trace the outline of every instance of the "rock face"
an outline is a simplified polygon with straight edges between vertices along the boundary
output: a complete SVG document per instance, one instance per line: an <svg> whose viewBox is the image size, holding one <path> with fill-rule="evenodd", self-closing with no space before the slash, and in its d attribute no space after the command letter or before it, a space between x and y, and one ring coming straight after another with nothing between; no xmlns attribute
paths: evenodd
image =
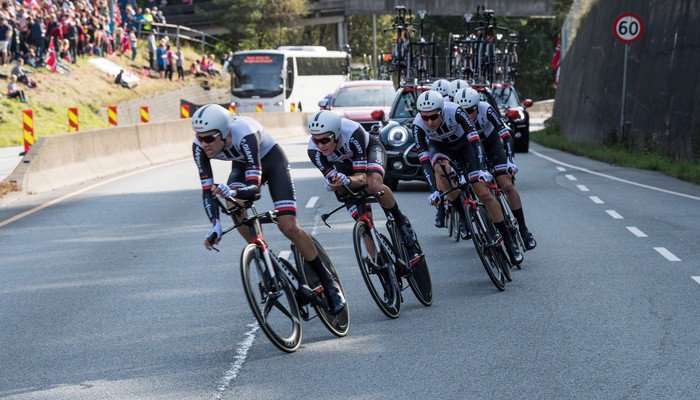
<svg viewBox="0 0 700 400"><path fill-rule="evenodd" d="M670 155L686 159L700 158L700 3L696 0L670 0L654 1L622 0L622 1L598 1L583 20L573 43L561 64L560 80L556 95L553 118L570 140L596 144L608 143L619 134L624 50L624 44L615 39L612 26L617 16L625 12L635 13L643 20L644 30L640 39L630 45L629 50L625 120L630 122L623 131L623 139L638 149L660 149Z"/></svg>

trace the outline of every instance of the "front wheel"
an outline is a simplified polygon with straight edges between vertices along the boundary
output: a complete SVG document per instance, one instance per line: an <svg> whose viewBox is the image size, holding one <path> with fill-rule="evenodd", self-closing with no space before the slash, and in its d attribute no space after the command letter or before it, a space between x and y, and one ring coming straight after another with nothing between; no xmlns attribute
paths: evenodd
<svg viewBox="0 0 700 400"><path fill-rule="evenodd" d="M314 308L324 326L333 334L337 336L342 337L347 334L349 327L349 312L347 298L335 268L332 262L322 246L314 237L311 237L317 250L319 256L324 264L328 269L336 282L341 286L341 291L346 299L346 304L342 311L335 316L329 309L314 304ZM301 271L304 280L309 287L313 289L321 285L320 279L315 271L303 258L293 245L293 248L297 265L303 265L303 268L297 268ZM322 302L328 303L325 293L323 292L319 295Z"/></svg>
<svg viewBox="0 0 700 400"><path fill-rule="evenodd" d="M383 248L377 246L382 246L373 240L371 231L365 221L359 221L354 225L353 236L353 241L357 260L364 280L375 302L382 312L390 318L397 318L400 312L401 296L397 277L393 268L393 264Z"/></svg>
<svg viewBox="0 0 700 400"><path fill-rule="evenodd" d="M256 244L248 244L244 249L241 256L241 275L247 300L253 313L264 333L275 346L284 351L290 353L296 351L300 345L302 336L302 331L299 311L292 287L286 277L278 268L268 265L264 258L261 250ZM270 268L274 268L275 277L270 274Z"/></svg>
<svg viewBox="0 0 700 400"><path fill-rule="evenodd" d="M490 279L499 291L505 291L506 279L501 266L497 257L495 247L498 245L487 224L491 222L483 205L479 205L476 210L469 204L465 210L469 224L468 224L474 245L485 269ZM496 229L492 226L492 231Z"/></svg>

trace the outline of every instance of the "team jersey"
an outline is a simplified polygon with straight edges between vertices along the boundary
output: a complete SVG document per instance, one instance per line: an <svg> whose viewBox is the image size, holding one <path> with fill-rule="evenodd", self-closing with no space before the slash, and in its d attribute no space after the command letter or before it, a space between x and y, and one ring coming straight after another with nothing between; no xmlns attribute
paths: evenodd
<svg viewBox="0 0 700 400"><path fill-rule="evenodd" d="M335 170L333 164L352 164L353 173L363 173L367 172L367 148L370 141L370 136L359 123L348 119L341 119L340 144L330 155L324 156L316 144L310 138L308 148L308 155L310 159L314 164L322 173L326 177Z"/></svg>
<svg viewBox="0 0 700 400"><path fill-rule="evenodd" d="M229 134L232 140L232 145L218 153L213 159L228 161L242 165L245 170L245 179L247 187L255 186L259 193L259 188L262 184L262 170L261 159L276 145L276 141L269 133L265 132L261 124L252 118L240 116L235 118L229 125ZM193 156L199 172L203 193L204 207L210 219L218 218L218 209L215 205L215 199L211 192L214 179L211 164L211 160L206 154L199 139L195 136L193 144ZM237 187L241 193L245 192L245 187Z"/></svg>
<svg viewBox="0 0 700 400"><path fill-rule="evenodd" d="M484 141L492 135L492 133L497 132L498 136L502 139L505 144L507 156L512 156L512 139L510 133L497 112L489 103L481 101L478 106L478 113L476 119L473 123L477 130L482 141Z"/></svg>
<svg viewBox="0 0 700 400"><path fill-rule="evenodd" d="M459 145L466 141L471 142L479 140L479 136L474 126L463 109L460 108L456 103L446 102L444 108L444 121L436 131L430 131L418 112L413 122L413 132L415 143L417 144L419 157L421 162L429 160L430 156L428 151L429 147L428 140Z"/></svg>

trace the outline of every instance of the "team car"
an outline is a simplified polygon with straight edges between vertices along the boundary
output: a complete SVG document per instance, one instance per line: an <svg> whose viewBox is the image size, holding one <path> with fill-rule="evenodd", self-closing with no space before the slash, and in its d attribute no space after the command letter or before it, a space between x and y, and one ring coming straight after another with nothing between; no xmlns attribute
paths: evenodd
<svg viewBox="0 0 700 400"><path fill-rule="evenodd" d="M509 129L514 140L514 150L517 152L528 152L529 148L529 129L530 123L527 108L533 105L532 100L526 99L521 105L515 89L512 86L496 84L491 91L496 102L502 118Z"/></svg>

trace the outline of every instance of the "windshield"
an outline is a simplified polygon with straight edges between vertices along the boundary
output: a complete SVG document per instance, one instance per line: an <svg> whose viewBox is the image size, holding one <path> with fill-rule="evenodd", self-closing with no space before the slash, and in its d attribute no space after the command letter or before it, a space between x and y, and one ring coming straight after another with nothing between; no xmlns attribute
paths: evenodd
<svg viewBox="0 0 700 400"><path fill-rule="evenodd" d="M284 56L280 54L254 54L248 53L233 56L233 65L232 86L231 91L233 95L242 98L250 98L254 96L269 98L277 96L281 94L283 90L282 69Z"/></svg>
<svg viewBox="0 0 700 400"><path fill-rule="evenodd" d="M419 93L414 91L404 91L400 96L400 97L397 101L393 114L390 118L397 118L395 119L404 118L414 118L417 112L416 105L416 100Z"/></svg>
<svg viewBox="0 0 700 400"><path fill-rule="evenodd" d="M339 89L333 102L333 107L355 107L359 106L378 107L390 106L394 96L395 92L392 86L357 86L353 87L344 87Z"/></svg>
<svg viewBox="0 0 700 400"><path fill-rule="evenodd" d="M510 88L506 87L501 87L493 89L493 94L500 108L507 107L515 107L519 106L517 95L516 96L515 91Z"/></svg>

